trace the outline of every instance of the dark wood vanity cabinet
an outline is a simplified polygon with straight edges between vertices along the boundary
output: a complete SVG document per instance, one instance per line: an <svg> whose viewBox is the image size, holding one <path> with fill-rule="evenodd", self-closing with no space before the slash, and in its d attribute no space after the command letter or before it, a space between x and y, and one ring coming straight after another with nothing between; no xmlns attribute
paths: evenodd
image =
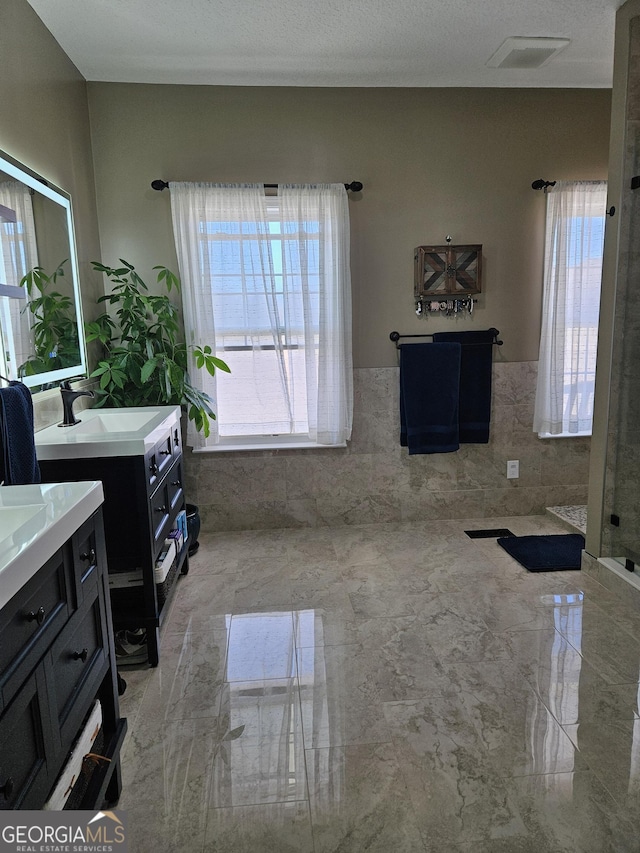
<svg viewBox="0 0 640 853"><path fill-rule="evenodd" d="M154 667L159 662L159 630L165 615L172 590L179 575L188 573L188 543L184 542L171 576L163 586L163 594L159 596L154 573L154 567L169 532L175 527L177 515L186 507L183 483L183 463L180 428L179 423L173 425L143 454L138 455L39 461L43 481L50 482L93 479L102 481L105 497L103 508L109 571L113 581L117 575L140 578L125 586L111 585L111 605L115 630L145 628L149 662Z"/></svg>
<svg viewBox="0 0 640 853"><path fill-rule="evenodd" d="M100 701L102 712L100 751L104 758L90 774L86 788L75 802L74 808L99 809L104 802L117 803L121 788L119 753L126 729L126 722L119 714L117 674L110 609L102 512L98 509L45 563L0 610L0 809L39 809L43 807L96 700Z"/></svg>

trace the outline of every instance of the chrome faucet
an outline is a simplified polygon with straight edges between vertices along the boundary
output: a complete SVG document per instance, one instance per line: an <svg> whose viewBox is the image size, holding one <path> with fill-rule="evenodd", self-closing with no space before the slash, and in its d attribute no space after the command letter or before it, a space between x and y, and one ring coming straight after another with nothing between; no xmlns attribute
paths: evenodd
<svg viewBox="0 0 640 853"><path fill-rule="evenodd" d="M57 426L64 427L74 426L82 421L76 418L73 412L73 403L79 397L86 396L92 398L94 397L94 392L89 390L76 390L72 389L69 381L65 380L60 383L60 390L62 398L63 410L63 422Z"/></svg>

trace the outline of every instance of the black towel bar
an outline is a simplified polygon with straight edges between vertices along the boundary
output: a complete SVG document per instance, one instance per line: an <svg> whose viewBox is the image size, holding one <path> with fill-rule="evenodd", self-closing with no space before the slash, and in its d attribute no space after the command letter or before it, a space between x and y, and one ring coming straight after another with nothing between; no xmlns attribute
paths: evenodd
<svg viewBox="0 0 640 853"><path fill-rule="evenodd" d="M398 342L400 338L433 338L433 334L419 334L401 335L396 331L392 331L389 336L390 340L395 343L397 350L401 346ZM503 346L503 341L498 338L499 330L492 328L486 330L494 335L494 340L489 344L492 345ZM481 343L466 343L461 345L468 346L484 346L488 344L480 342Z"/></svg>

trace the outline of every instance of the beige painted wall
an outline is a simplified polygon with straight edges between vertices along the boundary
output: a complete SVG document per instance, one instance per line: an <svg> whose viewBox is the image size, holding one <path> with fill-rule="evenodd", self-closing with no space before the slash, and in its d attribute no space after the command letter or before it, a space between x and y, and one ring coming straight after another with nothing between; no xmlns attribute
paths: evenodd
<svg viewBox="0 0 640 853"><path fill-rule="evenodd" d="M26 165L71 194L74 212L85 317L94 315L96 295L101 291L102 281L90 268L89 262L100 254L95 198L95 190L89 124L86 82L25 0L3 0L0 4L0 54L2 65L0 77L0 149Z"/></svg>
<svg viewBox="0 0 640 853"><path fill-rule="evenodd" d="M176 267L168 195L150 190L152 179L285 182L362 180L365 192L352 199L355 366L368 391L359 397L352 452L361 456L342 474L344 458L311 453L302 458L248 458L247 464L263 470L267 493L255 499L271 501L274 488L284 489L285 515L277 523L323 523L324 484L333 513L339 493L343 523L362 518L363 501L372 519L415 511L417 492L429 503L431 486L453 495L457 513L461 489L479 514L496 515L496 489L507 498L505 509L531 513L550 502L581 500L586 443L562 442L541 448L529 425L531 381L538 349L544 197L529 188L533 179L590 179L606 177L610 92L599 90L428 90L181 87L91 83L87 84L24 0L2 0L0 7L0 147L68 191L73 196L86 317L92 315L103 283L91 272L89 261L101 257L107 263L126 256L147 273L156 262ZM393 328L405 333L453 328L447 320L416 319L412 300L413 250L419 243L442 242L449 232L456 242L484 243L485 287L476 314L462 328L498 326L506 343L495 359L523 363L497 365L503 413L496 413L493 443L483 454L452 454L432 471L433 460L419 460L406 468L394 428L384 420L397 416L397 405L384 395L382 423L373 418L386 375L389 394L397 392L396 371L396 354L387 336ZM233 467L234 459L208 459L196 466L189 456L187 468L193 488L228 503L239 481L234 469L227 488L220 469ZM60 400L54 396L36 403L38 427L59 419ZM504 459L522 457L521 480L504 487ZM254 469L244 482L248 489L256 481ZM246 512L247 495L242 493L238 506ZM308 477L309 458L318 476ZM389 496L389 482L398 493Z"/></svg>
<svg viewBox="0 0 640 853"><path fill-rule="evenodd" d="M443 243L447 232L459 243L483 243L485 284L476 315L464 328L497 326L506 342L498 358L509 361L537 361L541 305L542 245L545 202L542 193L531 190L533 179L601 179L607 176L610 94L607 90L357 89L253 88L89 83L89 93L101 239L106 264L124 256L147 272L159 262L176 268L168 193L150 190L150 180L303 182L361 180L365 191L351 200L355 367L393 366L397 356L387 336L394 328L403 334L452 328L453 321L416 318L413 303L413 249L420 244Z"/></svg>

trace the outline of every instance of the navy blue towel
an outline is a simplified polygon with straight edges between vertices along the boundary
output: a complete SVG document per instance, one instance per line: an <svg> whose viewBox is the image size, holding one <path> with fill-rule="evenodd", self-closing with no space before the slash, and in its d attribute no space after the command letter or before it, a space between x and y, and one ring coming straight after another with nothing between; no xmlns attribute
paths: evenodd
<svg viewBox="0 0 640 853"><path fill-rule="evenodd" d="M481 331L449 332L437 333L433 334L433 340L441 343L448 342L456 342L462 345L459 394L459 443L488 443L490 426L492 381L492 368L494 331Z"/></svg>
<svg viewBox="0 0 640 853"><path fill-rule="evenodd" d="M4 481L4 485L19 485L34 484L42 482L35 448L33 405L30 391L23 383L12 381L9 386L0 388L0 447L1 451L0 462L0 482Z"/></svg>
<svg viewBox="0 0 640 853"><path fill-rule="evenodd" d="M461 348L457 343L403 344L400 348L400 391L401 445L408 447L409 455L418 454L453 452L459 449L458 424L458 392L460 372Z"/></svg>

